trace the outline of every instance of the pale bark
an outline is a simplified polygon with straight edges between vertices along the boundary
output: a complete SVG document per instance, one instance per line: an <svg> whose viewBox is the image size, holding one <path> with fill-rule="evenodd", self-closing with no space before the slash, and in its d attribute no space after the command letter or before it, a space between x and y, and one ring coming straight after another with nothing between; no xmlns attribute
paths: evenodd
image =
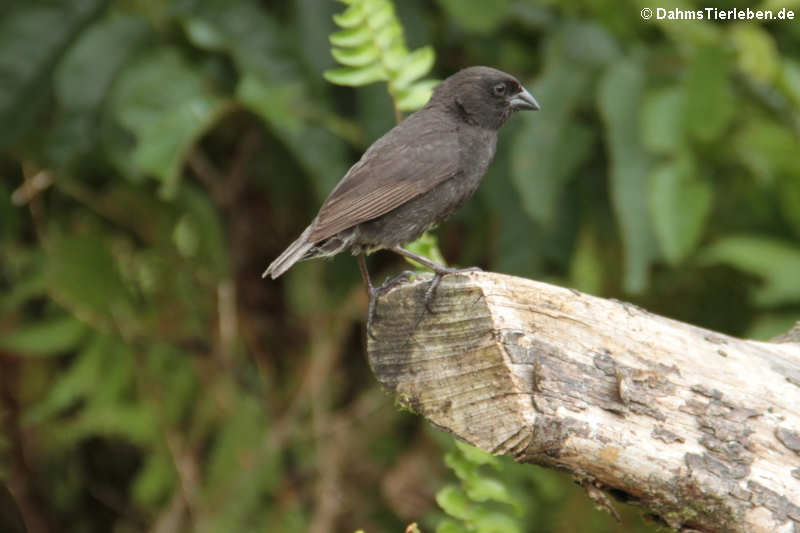
<svg viewBox="0 0 800 533"><path fill-rule="evenodd" d="M617 498L640 504L647 512L678 530L707 532L800 533L800 343L771 343L743 340L659 316L632 305L529 280L490 273L445 276L433 301L434 315L425 311L422 303L427 277L394 289L380 299L367 353L375 376L404 403L434 424L463 440L495 454L512 455L517 461L559 468L573 473L583 484L604 489Z"/></svg>

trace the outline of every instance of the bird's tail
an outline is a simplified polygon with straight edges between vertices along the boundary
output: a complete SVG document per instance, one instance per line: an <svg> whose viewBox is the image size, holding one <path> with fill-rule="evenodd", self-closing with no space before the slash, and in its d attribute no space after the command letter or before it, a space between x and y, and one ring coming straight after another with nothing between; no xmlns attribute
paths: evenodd
<svg viewBox="0 0 800 533"><path fill-rule="evenodd" d="M275 279L283 274L297 262L302 260L306 254L315 244L307 240L311 232L313 224L308 226L300 236L277 258L271 263L262 275L262 279L268 276Z"/></svg>

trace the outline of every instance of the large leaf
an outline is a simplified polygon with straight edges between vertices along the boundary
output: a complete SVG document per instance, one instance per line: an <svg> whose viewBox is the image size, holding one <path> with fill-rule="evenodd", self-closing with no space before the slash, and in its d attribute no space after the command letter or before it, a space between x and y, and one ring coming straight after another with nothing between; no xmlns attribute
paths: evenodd
<svg viewBox="0 0 800 533"><path fill-rule="evenodd" d="M70 48L56 70L54 77L55 95L59 103L58 119L54 128L50 133L46 149L51 165L64 166L78 155L90 155L100 132L97 123L107 94L116 75L122 66L143 43L149 32L149 26L142 18L130 15L123 16L115 15L106 17L88 27Z"/></svg>
<svg viewBox="0 0 800 533"><path fill-rule="evenodd" d="M535 221L543 225L552 225L564 186L589 156L595 141L594 133L574 117L582 104L591 98L591 85L595 82L597 71L618 56L618 49L612 37L599 26L592 24L569 24L553 36L547 47L547 66L543 74L529 89L541 104L541 111L524 114L516 119L524 123L514 139L511 155L513 182L519 191L526 211Z"/></svg>
<svg viewBox="0 0 800 533"><path fill-rule="evenodd" d="M46 101L49 88L49 80L55 66L78 31L106 6L107 0L75 0L68 2L19 2L10 7L6 4L2 9L3 13L0 19L0 125L0 147L6 146L28 131L37 112Z"/></svg>
<svg viewBox="0 0 800 533"><path fill-rule="evenodd" d="M800 248L796 244L764 236L750 235L737 235L723 238L704 250L700 258L702 263L707 264L723 263L758 277L764 282L755 294L755 299L758 304L764 306L771 306L783 304L797 304L800 300L800 284L797 277L800 272Z"/></svg>
<svg viewBox="0 0 800 533"><path fill-rule="evenodd" d="M70 316L64 316L35 323L13 331L0 334L0 349L21 355L46 356L59 355L74 348L80 342L87 332L87 328L85 324Z"/></svg>
<svg viewBox="0 0 800 533"><path fill-rule="evenodd" d="M664 164L654 169L651 178L649 197L654 229L664 256L670 263L677 264L689 254L698 243L711 208L712 198L712 187L707 181L700 179L696 176L697 171L694 163L690 158L685 157Z"/></svg>
<svg viewBox="0 0 800 533"><path fill-rule="evenodd" d="M555 64L545 72L543 77L529 88L541 104L542 110L517 118L524 123L513 140L511 156L511 179L520 194L525 211L540 224L549 225L553 220L560 195L566 182L587 158L594 140L591 130L571 119L578 104L585 97L590 84L591 77L589 72L572 63L563 61Z"/></svg>
<svg viewBox="0 0 800 533"><path fill-rule="evenodd" d="M69 111L84 112L95 111L103 101L119 69L131 55L141 44L150 31L146 20L134 15L115 15L105 17L88 27L68 50L55 72L54 83L55 94L63 108Z"/></svg>
<svg viewBox="0 0 800 533"><path fill-rule="evenodd" d="M726 54L718 47L709 47L698 52L693 56L684 80L685 98L684 117L685 123L689 131L702 141L709 141L718 137L733 117L735 111L733 95L727 77L727 70Z"/></svg>
<svg viewBox="0 0 800 533"><path fill-rule="evenodd" d="M229 52L241 74L256 75L273 83L298 81L301 77L300 67L293 55L290 37L275 18L268 13L259 3L253 0L245 0L234 2L219 0L198 0L182 20L188 30L194 24L202 24L207 35L213 35L213 39L199 40L196 32L188 31L189 35L199 47Z"/></svg>
<svg viewBox="0 0 800 533"><path fill-rule="evenodd" d="M635 293L643 291L647 287L649 265L658 256L648 209L647 195L648 185L647 180L651 162L642 145L639 127L639 109L645 78L643 67L639 61L628 58L613 65L605 75L600 85L598 96L600 109L607 129L607 139L611 162L611 194L613 206L620 229L625 249L625 269L623 283L626 291Z"/></svg>
<svg viewBox="0 0 800 533"><path fill-rule="evenodd" d="M193 24L201 22L207 33L213 34L213 39L208 39L214 49L226 52L233 58L240 76L235 92L237 100L264 120L273 133L287 146L290 152L311 177L321 201L345 172L345 145L337 136L324 127L324 117L329 113L324 102L313 96L301 74L301 67L288 44L293 40L284 35L279 23L257 2L246 0L232 4L215 0L201 0L186 20Z"/></svg>
<svg viewBox="0 0 800 533"><path fill-rule="evenodd" d="M177 189L184 156L196 139L210 127L224 109L225 101L212 90L200 70L184 59L178 51L165 46L141 58L121 72L112 92L112 112L120 124L136 136L136 146L131 155L132 163L138 168L159 178L162 182L162 195L173 196Z"/></svg>
<svg viewBox="0 0 800 533"><path fill-rule="evenodd" d="M684 111L685 107L685 91L680 87L674 86L646 93L643 101L642 118L642 142L647 149L656 153L673 154L686 147Z"/></svg>

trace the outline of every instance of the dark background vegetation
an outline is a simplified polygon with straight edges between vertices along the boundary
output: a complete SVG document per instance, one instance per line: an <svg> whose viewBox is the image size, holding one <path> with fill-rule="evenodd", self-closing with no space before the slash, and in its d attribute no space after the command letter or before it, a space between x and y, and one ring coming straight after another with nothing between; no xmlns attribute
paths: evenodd
<svg viewBox="0 0 800 533"><path fill-rule="evenodd" d="M354 258L300 264L277 282L260 279L263 269L307 224L329 190L372 141L396 120L384 83L355 89L330 85L321 73L334 65L328 40L341 4L321 0L265 1L30 0L4 3L0 17L0 477L10 488L32 532L241 531L402 531L411 520L432 532L444 517L434 494L457 479L441 458L453 441L395 405L371 377L362 346L366 299ZM543 110L514 117L501 134L499 155L475 198L436 233L449 262L529 277L636 303L651 311L730 334L765 339L788 328L800 313L800 22L642 21L639 12L648 2L528 0L396 0L410 49L431 44L437 56L432 76L442 78L467 65L492 65L517 75L538 99ZM484 466L516 503L494 506L499 531L560 532L650 531L633 512L625 511L622 526L592 508L579 488L558 473L501 462L502 471ZM404 266L393 254L376 254L369 263L379 279ZM793 7L800 16L798 2L765 2L762 7ZM733 0L720 7L748 7Z"/></svg>

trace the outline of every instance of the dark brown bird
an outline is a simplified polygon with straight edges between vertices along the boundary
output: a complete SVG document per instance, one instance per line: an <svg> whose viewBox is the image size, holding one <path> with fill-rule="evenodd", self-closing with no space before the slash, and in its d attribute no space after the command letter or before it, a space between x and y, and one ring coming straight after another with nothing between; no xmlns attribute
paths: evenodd
<svg viewBox="0 0 800 533"><path fill-rule="evenodd" d="M268 267L263 276L279 277L298 261L334 255L349 249L358 259L363 278L370 292L369 331L377 289L372 286L363 256L379 249L389 249L424 265L434 271L435 276L426 294L426 305L443 275L460 271L433 262L401 247L443 221L474 193L495 154L498 131L513 112L520 110L538 110L539 106L534 97L511 75L489 67L477 66L461 70L438 85L428 103L377 140L350 169L326 199L316 217L300 236Z"/></svg>

